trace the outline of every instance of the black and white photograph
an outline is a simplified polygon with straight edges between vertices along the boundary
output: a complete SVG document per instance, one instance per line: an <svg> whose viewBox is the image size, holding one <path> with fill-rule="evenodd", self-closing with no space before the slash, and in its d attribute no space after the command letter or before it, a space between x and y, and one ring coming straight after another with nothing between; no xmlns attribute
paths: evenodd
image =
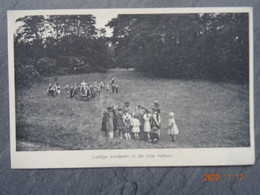
<svg viewBox="0 0 260 195"><path fill-rule="evenodd" d="M160 166L233 165L254 164L253 70L252 8L163 8L157 9L35 10L8 11L9 80L10 98L10 129L12 168L110 167L117 166Z"/></svg>

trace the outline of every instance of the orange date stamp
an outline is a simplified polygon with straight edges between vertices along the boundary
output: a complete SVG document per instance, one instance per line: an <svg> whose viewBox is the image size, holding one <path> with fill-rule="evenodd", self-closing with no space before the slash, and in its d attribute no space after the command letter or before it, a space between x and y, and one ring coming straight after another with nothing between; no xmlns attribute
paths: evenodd
<svg viewBox="0 0 260 195"><path fill-rule="evenodd" d="M222 180L229 181L234 180L238 181L242 181L243 177L243 174L238 174L234 175L228 174L221 175L217 174L204 174L204 181L218 181Z"/></svg>

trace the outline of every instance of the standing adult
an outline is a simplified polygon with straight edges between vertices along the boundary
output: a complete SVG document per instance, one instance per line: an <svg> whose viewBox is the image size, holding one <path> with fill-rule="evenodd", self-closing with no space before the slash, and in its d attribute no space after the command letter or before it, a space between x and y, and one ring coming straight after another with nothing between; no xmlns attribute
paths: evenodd
<svg viewBox="0 0 260 195"><path fill-rule="evenodd" d="M111 80L111 84L112 92L115 93L115 88L116 90L115 86L116 82L115 84L116 81L114 76Z"/></svg>

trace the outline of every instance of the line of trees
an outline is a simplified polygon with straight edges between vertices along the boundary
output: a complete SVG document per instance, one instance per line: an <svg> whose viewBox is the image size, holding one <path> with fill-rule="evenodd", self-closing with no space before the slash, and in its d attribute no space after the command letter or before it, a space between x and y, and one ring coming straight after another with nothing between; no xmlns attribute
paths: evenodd
<svg viewBox="0 0 260 195"><path fill-rule="evenodd" d="M249 65L249 59L248 14L244 13L223 13L219 14L158 14L144 15L140 14L134 15L120 15L111 21L106 25L114 29L113 36L111 40L115 49L114 56L117 64L116 66L129 68L132 67L138 71L161 77L188 79L201 79L227 81L232 81L244 83L248 83Z"/></svg>
<svg viewBox="0 0 260 195"><path fill-rule="evenodd" d="M42 76L47 76L96 72L103 72L110 68L116 67L125 68L133 68L137 71L157 77L184 79L200 79L226 81L233 81L247 84L249 75L249 19L247 13L217 13L214 14L122 14L108 22L106 26L113 29L113 37L106 37L105 29L96 29L96 18L92 15L77 15L27 16L20 18L15 21L20 24L14 36L15 64L16 84L26 86Z"/></svg>
<svg viewBox="0 0 260 195"><path fill-rule="evenodd" d="M62 15L44 16L40 15L38 16L27 16L17 19L16 22L20 25L14 36L15 61L16 75L16 79L17 85L23 85L27 86L29 83L39 79L39 76L47 76L95 72L103 72L112 66L112 51L109 45L108 39L105 35L105 29L97 29L95 25L96 24L95 17L91 15Z"/></svg>

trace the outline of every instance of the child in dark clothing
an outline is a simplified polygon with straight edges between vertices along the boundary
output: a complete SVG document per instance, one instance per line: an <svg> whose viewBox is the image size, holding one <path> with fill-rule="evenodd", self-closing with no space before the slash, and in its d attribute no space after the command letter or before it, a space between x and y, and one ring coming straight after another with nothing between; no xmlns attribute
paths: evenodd
<svg viewBox="0 0 260 195"><path fill-rule="evenodd" d="M108 119L108 112L107 111L103 111L103 115L101 127L101 134L105 136L108 136L108 132L106 126Z"/></svg>
<svg viewBox="0 0 260 195"><path fill-rule="evenodd" d="M157 143L158 143L159 137L158 133L158 129L155 127L153 127L151 132L150 135L150 139L151 143L154 143L152 144Z"/></svg>
<svg viewBox="0 0 260 195"><path fill-rule="evenodd" d="M52 87L50 82L49 85L47 89L48 95L50 96L51 95L51 91Z"/></svg>
<svg viewBox="0 0 260 195"><path fill-rule="evenodd" d="M114 76L111 80L112 93L115 93L115 79Z"/></svg>
<svg viewBox="0 0 260 195"><path fill-rule="evenodd" d="M120 139L122 139L124 134L125 134L125 125L123 119L123 110L120 106L120 108L118 108L118 111L116 117L116 126L118 133Z"/></svg>
<svg viewBox="0 0 260 195"><path fill-rule="evenodd" d="M160 132L161 124L160 109L156 109L158 110L154 110L153 113L151 122L151 126L152 128L156 127L157 128L157 132L160 139Z"/></svg>
<svg viewBox="0 0 260 195"><path fill-rule="evenodd" d="M125 101L124 104L123 109L127 111L128 112L130 112L130 107L129 109L130 103L127 101Z"/></svg>
<svg viewBox="0 0 260 195"><path fill-rule="evenodd" d="M130 113L129 114L127 110L122 111L124 112L123 117L123 121L125 125L125 138L128 140L132 139L131 138L131 134L130 136L131 130L131 119L132 117Z"/></svg>
<svg viewBox="0 0 260 195"><path fill-rule="evenodd" d="M71 85L70 90L70 98L73 98L74 96L74 87L75 86Z"/></svg>
<svg viewBox="0 0 260 195"><path fill-rule="evenodd" d="M109 106L108 108L107 106L108 113L107 118L108 118L106 122L106 130L109 136L109 138L114 138L114 117L113 108Z"/></svg>
<svg viewBox="0 0 260 195"><path fill-rule="evenodd" d="M159 114L160 112L160 105L158 100L155 100L153 104L153 106L152 110L157 111Z"/></svg>

